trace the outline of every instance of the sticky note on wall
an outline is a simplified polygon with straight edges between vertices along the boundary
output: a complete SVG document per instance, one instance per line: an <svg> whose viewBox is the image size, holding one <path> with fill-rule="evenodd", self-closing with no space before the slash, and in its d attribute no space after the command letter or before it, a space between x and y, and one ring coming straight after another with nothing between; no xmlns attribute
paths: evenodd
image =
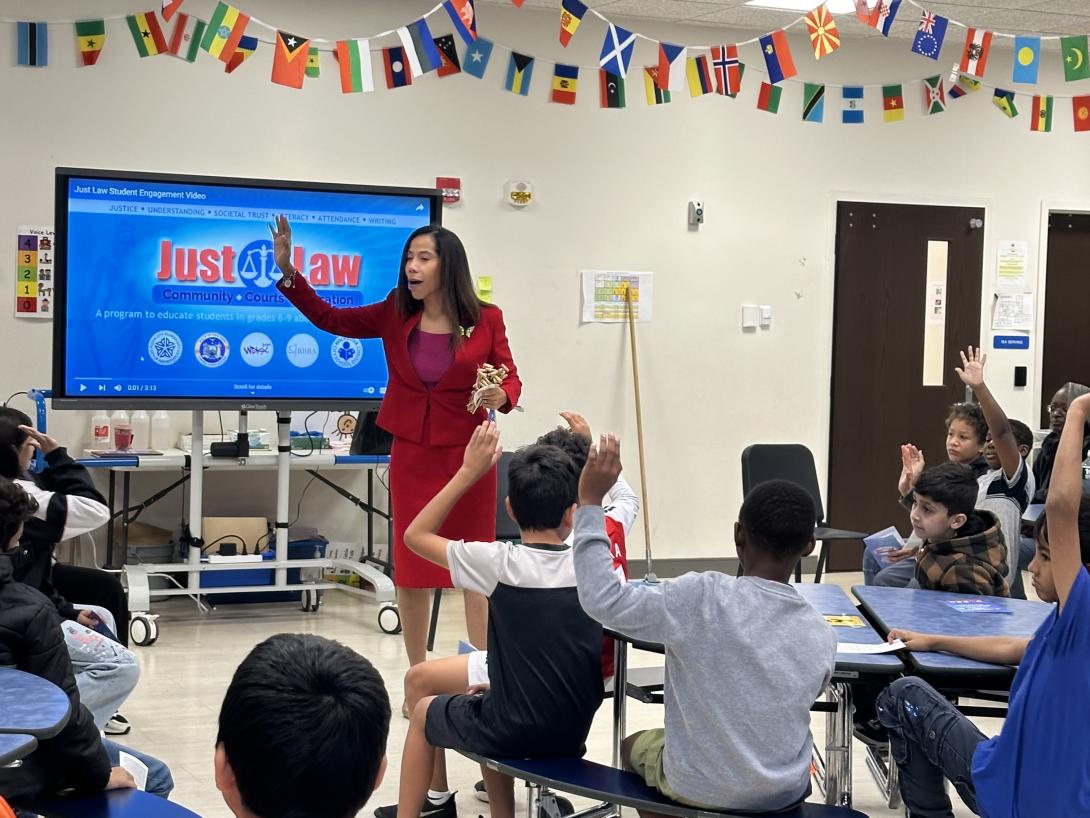
<svg viewBox="0 0 1090 818"><path fill-rule="evenodd" d="M493 280L491 276L477 276L476 288L477 296L486 303L492 303L493 299Z"/></svg>

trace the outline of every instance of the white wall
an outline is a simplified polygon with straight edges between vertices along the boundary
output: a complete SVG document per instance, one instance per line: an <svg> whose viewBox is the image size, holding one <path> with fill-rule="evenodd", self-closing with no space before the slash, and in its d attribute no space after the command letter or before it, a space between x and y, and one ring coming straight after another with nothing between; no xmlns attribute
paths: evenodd
<svg viewBox="0 0 1090 818"><path fill-rule="evenodd" d="M879 89L867 89L866 126L839 125L839 89L830 89L824 126L800 122L801 85L787 85L778 117L755 109L761 59L756 45L741 51L749 67L740 99L678 97L671 105L649 108L635 77L623 112L599 110L596 74L584 69L574 109L546 102L552 66L537 65L530 99L502 91L507 56L498 49L485 79L425 77L408 89L342 97L332 56L323 55L323 76L299 93L268 82L272 53L268 43L232 76L204 54L193 66L170 58L138 59L123 21L114 21L100 66L77 69L69 26L51 27L50 69L0 69L0 98L23 127L5 127L0 167L8 194L0 201L0 235L12 236L18 223L52 221L52 168L60 165L423 186L442 174L462 177L464 201L444 218L465 240L475 274L492 274L523 380L525 411L502 422L507 445L523 444L557 421L560 409L582 410L597 428L622 434L630 477L637 478L634 411L626 335L622 325L580 325L578 272L582 267L655 271L655 321L639 328L651 518L656 552L660 558L733 554L729 528L740 502L739 453L751 441L799 440L814 449L822 472L827 462L832 321L834 202L837 197L986 206L985 295L988 301L997 239L1028 239L1035 277L1043 199L1085 204L1090 136L1071 134L1070 102L1056 100L1053 135L1028 132L1028 97L1019 98L1022 115L1010 122L990 104L990 89L951 103L946 114L924 118L919 83L905 83L908 119L896 125L882 124ZM428 2L321 2L249 0L241 8L284 29L327 38L361 36L406 22L432 6ZM961 46L954 28L938 65L908 52L909 42L848 38L841 53L815 65L801 37L792 40L803 78L840 82L908 80L947 71ZM546 59L595 64L604 26L588 17L567 52L558 46L556 13L480 5L480 30L491 39ZM50 326L8 317L0 323L0 381L8 392L49 381ZM1040 403L1039 390L1013 390L1013 366L1029 364L1034 385L1038 335L1030 352L993 352L990 374L1008 414L1032 421ZM302 523L319 524L336 540L360 532L362 521L325 489L314 486L305 502ZM209 513L272 507L272 477L247 486L215 482ZM704 44L738 38L727 32L633 20L637 29L678 42ZM52 2L53 18L144 10L147 2ZM523 177L535 182L535 204L517 212L500 202L504 181ZM741 303L771 304L775 315L771 332L741 333ZM53 413L50 426L71 442L87 440L85 413ZM686 202L704 199L707 221L697 233L686 230ZM12 250L0 252L6 315L11 315ZM41 16L37 2L5 3L10 18ZM1009 77L1010 52L995 52L989 66L996 79ZM186 10L207 16L213 0L188 0ZM654 63L654 48L642 43L633 64ZM171 523L179 516L173 500L170 511L147 515ZM1046 87L1065 92L1053 71ZM842 28L859 31L855 20L842 18Z"/></svg>

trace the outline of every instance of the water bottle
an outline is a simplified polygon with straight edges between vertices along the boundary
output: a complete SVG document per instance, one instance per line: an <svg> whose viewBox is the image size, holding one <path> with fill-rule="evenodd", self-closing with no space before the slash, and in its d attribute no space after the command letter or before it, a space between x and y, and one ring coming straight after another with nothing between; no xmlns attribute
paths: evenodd
<svg viewBox="0 0 1090 818"><path fill-rule="evenodd" d="M150 444L152 449L162 450L171 446L171 421L168 413L164 410L158 410L151 419L151 431Z"/></svg>
<svg viewBox="0 0 1090 818"><path fill-rule="evenodd" d="M92 448L97 449L110 449L112 442L111 424L109 414L103 409L97 409L92 418Z"/></svg>
<svg viewBox="0 0 1090 818"><path fill-rule="evenodd" d="M132 445L132 427L128 413L124 410L116 410L111 417L111 426L113 433L113 443L116 450L122 451L130 449Z"/></svg>
<svg viewBox="0 0 1090 818"><path fill-rule="evenodd" d="M134 449L141 450L149 449L150 443L150 417L145 410L140 409L135 411L132 416L131 422L133 433L133 441L132 445Z"/></svg>

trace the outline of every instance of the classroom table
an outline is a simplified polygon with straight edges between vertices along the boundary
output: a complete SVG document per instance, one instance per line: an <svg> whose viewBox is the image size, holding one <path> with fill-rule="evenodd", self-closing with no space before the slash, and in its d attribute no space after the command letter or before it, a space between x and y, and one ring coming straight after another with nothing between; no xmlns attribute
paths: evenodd
<svg viewBox="0 0 1090 818"><path fill-rule="evenodd" d="M0 734L28 735L38 739L48 739L58 734L67 723L70 713L70 700L63 690L45 679L13 668L0 668Z"/></svg>
<svg viewBox="0 0 1090 818"><path fill-rule="evenodd" d="M126 789L108 791L91 795L74 795L35 802L28 806L44 818L201 818L198 814L177 803L137 790Z"/></svg>
<svg viewBox="0 0 1090 818"><path fill-rule="evenodd" d="M1055 608L1052 604L998 597L985 597L929 590L858 585L852 588L864 611L884 634L894 629L962 636L1004 636L1031 637ZM974 660L945 653L912 651L908 655L911 671L939 683L934 686L944 689L972 690L983 684L986 689L1008 688L1016 669ZM973 600L985 600L1002 608L1005 613L961 612L951 606L950 602L964 602Z"/></svg>
<svg viewBox="0 0 1090 818"><path fill-rule="evenodd" d="M814 746L815 772L814 777L828 804L850 806L852 799L851 783L853 707L849 682L866 675L895 676L905 670L902 661L893 653L873 654L852 654L838 653L832 681L826 691L827 701L816 703L814 708L826 712L826 738L824 754ZM848 595L839 586L819 584L799 584L791 586L820 613L827 616L857 616L858 612ZM615 666L613 691L629 691L627 659L627 647L663 654L665 650L661 644L647 643L607 629L605 633L615 639ZM839 644L883 644L885 640L863 619L861 627L834 627ZM626 709L626 695L614 695L614 766L620 765L620 745L625 735ZM661 677L656 686L661 689ZM634 698L648 700L636 694Z"/></svg>
<svg viewBox="0 0 1090 818"><path fill-rule="evenodd" d="M37 748L37 740L34 736L23 734L0 734L0 767L6 766L31 754Z"/></svg>

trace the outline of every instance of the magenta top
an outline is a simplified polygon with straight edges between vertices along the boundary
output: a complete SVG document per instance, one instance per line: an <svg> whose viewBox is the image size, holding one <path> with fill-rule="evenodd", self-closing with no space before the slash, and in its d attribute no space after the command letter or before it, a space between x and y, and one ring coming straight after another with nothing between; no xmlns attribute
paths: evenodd
<svg viewBox="0 0 1090 818"><path fill-rule="evenodd" d="M446 373L454 361L454 354L450 344L451 337L449 333L438 334L426 332L417 328L412 331L408 339L408 353L416 373L427 389L432 390Z"/></svg>

